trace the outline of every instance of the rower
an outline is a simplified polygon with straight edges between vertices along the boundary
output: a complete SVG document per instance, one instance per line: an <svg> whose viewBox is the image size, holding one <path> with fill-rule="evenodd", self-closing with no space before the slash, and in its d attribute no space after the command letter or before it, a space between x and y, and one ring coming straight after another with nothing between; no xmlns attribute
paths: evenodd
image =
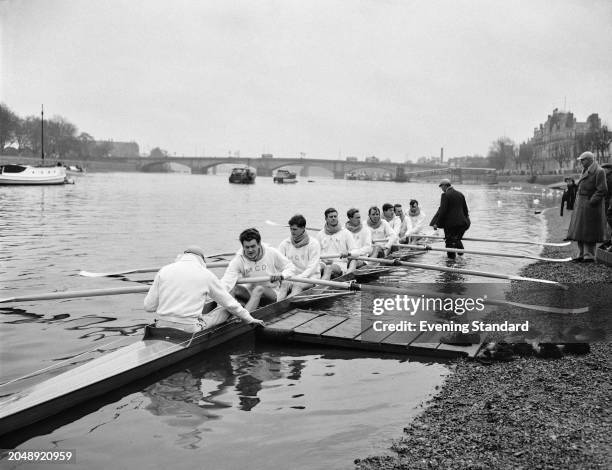
<svg viewBox="0 0 612 470"><path fill-rule="evenodd" d="M355 242L351 233L339 224L337 210L333 208L329 208L324 211L325 219L325 227L316 235L321 246L321 255L339 254L339 258L327 259L320 263L322 271L322 279L327 280L345 274L348 269L346 258L350 255L356 256Z"/></svg>
<svg viewBox="0 0 612 470"><path fill-rule="evenodd" d="M218 325L224 322L232 315L247 323L254 323L263 326L263 321L253 318L248 311L256 308L251 304L247 304L245 309L229 293L219 279L206 268L205 257L203 250L196 246L191 246L180 255L174 263L164 266L156 275L153 283L144 300L144 310L156 313L156 326L173 328L192 333ZM205 302L208 296L220 306L207 313L203 312Z"/></svg>
<svg viewBox="0 0 612 470"><path fill-rule="evenodd" d="M424 211L420 209L418 201L413 198L410 202L410 208L408 213L409 225L410 227L406 234L406 238L405 243L411 244L412 243L416 243L423 238L421 235L426 225L426 215Z"/></svg>
<svg viewBox="0 0 612 470"><path fill-rule="evenodd" d="M394 209L394 205L389 203L385 203L382 207L382 218L387 221L395 233L399 235L401 227L401 221L399 217L395 213Z"/></svg>
<svg viewBox="0 0 612 470"><path fill-rule="evenodd" d="M371 232L368 228L364 228L361 222L361 218L359 210L355 208L352 208L347 211L348 220L344 227L352 234L354 239L356 248L356 255L359 256L369 257L373 249L372 242ZM348 266L348 272L351 272L365 265L366 263L360 260L351 260Z"/></svg>
<svg viewBox="0 0 612 470"><path fill-rule="evenodd" d="M371 206L368 212L368 219L367 224L371 232L374 248L371 256L376 258L385 257L389 254L393 245L397 243L398 239L398 236L386 220L382 220L380 214L380 209L376 206Z"/></svg>
<svg viewBox="0 0 612 470"><path fill-rule="evenodd" d="M290 237L282 241L279 246L279 252L292 262L296 268L297 276L304 278L320 279L320 269L319 265L321 249L318 240L310 237L306 231L306 220L303 216L298 214L293 216L288 222L290 233ZM290 282L282 282L278 296L278 300L284 299L290 292L292 297L298 294L310 286L310 284Z"/></svg>
<svg viewBox="0 0 612 470"><path fill-rule="evenodd" d="M256 309L260 303L267 304L277 301L280 288L280 283L284 277L292 276L295 272L295 266L283 255L277 249L262 243L259 231L253 227L243 231L238 238L242 247L230 262L221 280L228 290L239 300L254 304ZM251 284L237 285L236 282L240 277L244 278L270 276L270 282L255 286Z"/></svg>
<svg viewBox="0 0 612 470"><path fill-rule="evenodd" d="M396 216L400 218L400 226L399 231L397 231L398 236L400 240L404 238L409 228L410 222L403 211L402 205L397 202L394 206L394 212Z"/></svg>

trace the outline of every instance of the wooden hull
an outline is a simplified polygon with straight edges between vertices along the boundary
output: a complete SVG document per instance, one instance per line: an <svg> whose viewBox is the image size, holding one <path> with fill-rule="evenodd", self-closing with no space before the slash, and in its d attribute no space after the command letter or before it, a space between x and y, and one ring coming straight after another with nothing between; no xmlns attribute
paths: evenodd
<svg viewBox="0 0 612 470"><path fill-rule="evenodd" d="M203 351L214 347L253 330L254 326L235 321L224 324L215 329L199 332L194 335L181 333L183 342L168 338L147 336L132 345L121 348L8 397L0 401L0 436L57 414L69 408L109 392ZM253 312L253 316L267 321L291 309L292 298L286 299L260 308ZM352 273L335 279L340 281L353 279ZM156 329L158 334L173 331L168 329ZM303 293L316 292L316 287Z"/></svg>

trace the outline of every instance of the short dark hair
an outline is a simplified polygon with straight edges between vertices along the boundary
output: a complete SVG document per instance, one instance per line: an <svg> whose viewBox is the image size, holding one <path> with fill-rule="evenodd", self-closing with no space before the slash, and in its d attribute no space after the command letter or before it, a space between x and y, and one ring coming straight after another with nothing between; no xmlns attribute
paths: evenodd
<svg viewBox="0 0 612 470"><path fill-rule="evenodd" d="M389 203L384 203L382 207L383 212L384 212L390 209L393 209L394 206L393 205Z"/></svg>
<svg viewBox="0 0 612 470"><path fill-rule="evenodd" d="M289 219L288 224L290 226L295 225L301 228L305 228L306 224L306 220L305 217L300 214L295 215Z"/></svg>
<svg viewBox="0 0 612 470"><path fill-rule="evenodd" d="M245 241L256 240L258 244L261 242L261 236L259 232L256 228L248 228L243 231L240 235L239 240L241 244Z"/></svg>
<svg viewBox="0 0 612 470"><path fill-rule="evenodd" d="M347 217L351 219L352 219L355 214L359 212L359 209L355 208L352 208L347 211Z"/></svg>
<svg viewBox="0 0 612 470"><path fill-rule="evenodd" d="M403 204L397 203L393 205L394 209L400 207L401 209L402 205Z"/></svg>
<svg viewBox="0 0 612 470"><path fill-rule="evenodd" d="M379 212L380 214L380 209L376 206L371 206L368 211L368 215L370 215L373 210L375 210Z"/></svg>
<svg viewBox="0 0 612 470"><path fill-rule="evenodd" d="M327 217L329 213L336 212L336 213L338 212L335 208L331 208L331 207L327 209L326 209L324 213L324 216Z"/></svg>
<svg viewBox="0 0 612 470"><path fill-rule="evenodd" d="M418 205L418 201L414 199L411 199L409 203L409 205Z"/></svg>

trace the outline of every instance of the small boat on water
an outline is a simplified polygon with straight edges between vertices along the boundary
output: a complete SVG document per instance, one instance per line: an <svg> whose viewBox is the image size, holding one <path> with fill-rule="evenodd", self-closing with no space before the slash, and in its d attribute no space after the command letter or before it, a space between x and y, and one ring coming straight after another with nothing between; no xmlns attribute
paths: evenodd
<svg viewBox="0 0 612 470"><path fill-rule="evenodd" d="M248 167L238 167L233 169L229 178L229 183L240 184L254 184L256 177L256 173Z"/></svg>
<svg viewBox="0 0 612 470"><path fill-rule="evenodd" d="M253 330L256 326L233 320L213 328L194 333L186 333L172 328L160 328L150 325L146 327L142 340L110 352L24 390L2 398L0 402L0 436L14 432L29 425L58 414L74 406L109 392L203 351L214 347ZM267 321L287 312L295 306L316 300L327 299L346 294L346 291L331 291L326 288L314 287L294 296L259 308L251 313L254 317ZM344 281L370 277L385 272L385 268L366 266L351 273L338 277L333 281ZM392 258L408 258L424 251L395 253Z"/></svg>
<svg viewBox="0 0 612 470"><path fill-rule="evenodd" d="M273 179L273 183L286 184L297 183L298 181L296 177L297 176L295 172L279 169Z"/></svg>
<svg viewBox="0 0 612 470"><path fill-rule="evenodd" d="M66 173L69 174L81 174L85 173L85 169L82 166L78 165L65 165Z"/></svg>
<svg viewBox="0 0 612 470"><path fill-rule="evenodd" d="M61 165L52 166L46 165L35 166L22 164L6 164L0 166L0 185L49 185L64 184L68 182L66 176L66 169Z"/></svg>

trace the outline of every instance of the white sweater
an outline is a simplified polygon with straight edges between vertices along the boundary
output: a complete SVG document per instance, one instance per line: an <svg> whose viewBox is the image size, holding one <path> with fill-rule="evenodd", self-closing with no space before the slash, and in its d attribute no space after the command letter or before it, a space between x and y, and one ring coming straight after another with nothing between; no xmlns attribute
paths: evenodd
<svg viewBox="0 0 612 470"><path fill-rule="evenodd" d="M418 216L410 216L406 217L410 220L410 227L408 231L407 235L420 234L426 225L426 214L421 210Z"/></svg>
<svg viewBox="0 0 612 470"><path fill-rule="evenodd" d="M245 278L267 276L282 274L284 278L295 275L296 268L288 259L275 248L262 243L263 255L261 259L257 261L252 261L245 256L241 248L230 262L221 280L229 292L235 285L237 280L241 277ZM267 282L257 284L268 287L278 288L280 284ZM249 290L253 289L253 284L243 284Z"/></svg>
<svg viewBox="0 0 612 470"><path fill-rule="evenodd" d="M376 245L382 246L387 249L391 248L393 244L397 243L399 237L386 220L381 219L381 225L376 229L374 229L368 225L369 230L370 229L373 242ZM386 241L377 242L373 240L381 240L386 238Z"/></svg>
<svg viewBox="0 0 612 470"><path fill-rule="evenodd" d="M372 252L372 241L371 230L364 224L359 232L350 232L354 239L356 248L354 255L358 256L363 256L368 257Z"/></svg>
<svg viewBox="0 0 612 470"><path fill-rule="evenodd" d="M291 236L281 242L279 246L279 252L293 263L296 269L297 276L306 278L310 277L315 278L320 278L319 264L321 251L320 245L317 239L313 237L309 237L309 243L303 247L297 248L291 243Z"/></svg>
<svg viewBox="0 0 612 470"><path fill-rule="evenodd" d="M331 235L327 234L324 229L317 233L317 237L321 246L321 256L333 254L339 254L347 252L353 256L357 256L357 252L354 239L351 233L345 228L341 228L341 230ZM339 258L327 259L324 261L330 262L336 265L341 269L344 274L348 268L348 264L346 259L337 257Z"/></svg>
<svg viewBox="0 0 612 470"><path fill-rule="evenodd" d="M151 312L155 312L159 319L190 325L197 324L208 296L233 315L239 317L244 321L249 322L253 320L249 312L245 309L227 292L219 279L205 267L204 262L196 255L186 253L179 257L177 261L162 268L156 275L153 283L144 300L144 310Z"/></svg>

